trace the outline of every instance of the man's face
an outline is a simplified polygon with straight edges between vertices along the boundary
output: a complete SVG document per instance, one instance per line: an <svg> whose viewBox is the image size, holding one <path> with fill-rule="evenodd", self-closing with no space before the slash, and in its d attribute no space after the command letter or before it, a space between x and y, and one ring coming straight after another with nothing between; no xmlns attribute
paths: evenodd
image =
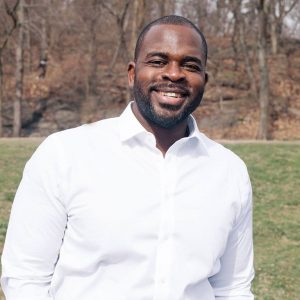
<svg viewBox="0 0 300 300"><path fill-rule="evenodd" d="M179 25L155 25L145 35L136 63L130 63L128 69L129 86L133 88L134 97L140 114L143 119L160 127L166 128L170 128L180 123L184 120L197 108L201 101L207 79L205 71L205 59L203 51L201 38L197 32L191 27Z"/></svg>

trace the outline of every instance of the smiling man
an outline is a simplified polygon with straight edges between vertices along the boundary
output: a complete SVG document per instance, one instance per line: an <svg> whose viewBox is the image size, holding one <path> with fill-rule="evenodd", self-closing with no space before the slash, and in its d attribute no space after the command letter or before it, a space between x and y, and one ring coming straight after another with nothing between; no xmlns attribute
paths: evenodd
<svg viewBox="0 0 300 300"><path fill-rule="evenodd" d="M23 176L14 201L2 261L2 287L8 300L31 299L84 300L209 300L218 299L235 300L254 299L250 289L253 277L252 200L251 186L245 165L235 154L200 133L191 114L200 104L208 77L206 73L207 47L203 34L187 19L177 16L166 16L147 25L140 35L137 43L134 62L128 64L128 81L135 97L120 117L101 121L51 135L41 145L26 165Z"/></svg>
<svg viewBox="0 0 300 300"><path fill-rule="evenodd" d="M190 23L185 23L179 18L179 24L169 24L170 17L161 20L160 27L154 23L149 24L139 38L135 54L135 62L130 63L128 68L129 80L129 84L133 89L134 97L135 101L132 106L133 112L141 124L156 137L157 147L164 155L171 145L178 140L188 134L188 128L187 124L188 116L199 106L204 92L204 88L207 81L207 76L205 69L207 50L206 42L202 34L191 25L187 26Z"/></svg>

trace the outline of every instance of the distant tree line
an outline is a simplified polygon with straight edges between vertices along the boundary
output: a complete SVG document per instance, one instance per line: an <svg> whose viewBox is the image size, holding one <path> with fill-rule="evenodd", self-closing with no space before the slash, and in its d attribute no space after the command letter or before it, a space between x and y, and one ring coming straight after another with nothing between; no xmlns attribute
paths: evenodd
<svg viewBox="0 0 300 300"><path fill-rule="evenodd" d="M260 107L260 123L257 139L269 139L270 91L268 73L268 57L280 53L284 37L299 33L300 7L299 0L155 0L151 1L137 0L0 0L0 137L3 133L3 99L13 99L13 136L19 136L21 128L22 104L24 96L24 76L38 70L39 79L43 80L47 75L48 67L53 66L59 68L61 63L74 58L79 66L72 75L72 84L64 88L80 88L84 95L85 103L82 107L92 113L97 103L95 99L101 89L110 88L101 86L101 80L108 77L112 85L120 78L120 66L124 66L132 58L135 42L141 28L152 19L169 14L179 14L189 18L198 25L208 38L227 37L231 38L231 46L235 54L236 68L242 62L247 74L250 91L254 99L258 99ZM215 49L209 55L209 59L214 67L212 74L212 81L221 66L218 60L224 49ZM123 85L125 99L130 98L125 81ZM14 83L14 96L8 93L12 79ZM285 22L288 15L290 22L288 28ZM61 74L62 78L70 74Z"/></svg>

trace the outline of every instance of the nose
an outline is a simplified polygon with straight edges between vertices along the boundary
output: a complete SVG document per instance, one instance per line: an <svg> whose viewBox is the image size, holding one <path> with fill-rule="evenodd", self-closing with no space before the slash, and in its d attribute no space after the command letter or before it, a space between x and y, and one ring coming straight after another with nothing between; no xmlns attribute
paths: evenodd
<svg viewBox="0 0 300 300"><path fill-rule="evenodd" d="M185 75L179 64L175 62L170 62L169 64L165 66L162 76L164 80L169 80L173 82L180 82L185 80Z"/></svg>

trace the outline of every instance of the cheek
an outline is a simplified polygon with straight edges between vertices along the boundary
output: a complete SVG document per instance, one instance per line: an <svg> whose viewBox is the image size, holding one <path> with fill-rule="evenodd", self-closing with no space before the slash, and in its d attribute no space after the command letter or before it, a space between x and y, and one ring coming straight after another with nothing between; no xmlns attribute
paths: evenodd
<svg viewBox="0 0 300 300"><path fill-rule="evenodd" d="M190 85L195 93L200 91L200 90L204 89L205 85L205 79L201 77L202 78L197 77L190 79Z"/></svg>
<svg viewBox="0 0 300 300"><path fill-rule="evenodd" d="M147 74L145 74L141 73L137 75L135 79L136 84L138 84L141 89L145 91L148 91L149 87L153 82L152 77Z"/></svg>

